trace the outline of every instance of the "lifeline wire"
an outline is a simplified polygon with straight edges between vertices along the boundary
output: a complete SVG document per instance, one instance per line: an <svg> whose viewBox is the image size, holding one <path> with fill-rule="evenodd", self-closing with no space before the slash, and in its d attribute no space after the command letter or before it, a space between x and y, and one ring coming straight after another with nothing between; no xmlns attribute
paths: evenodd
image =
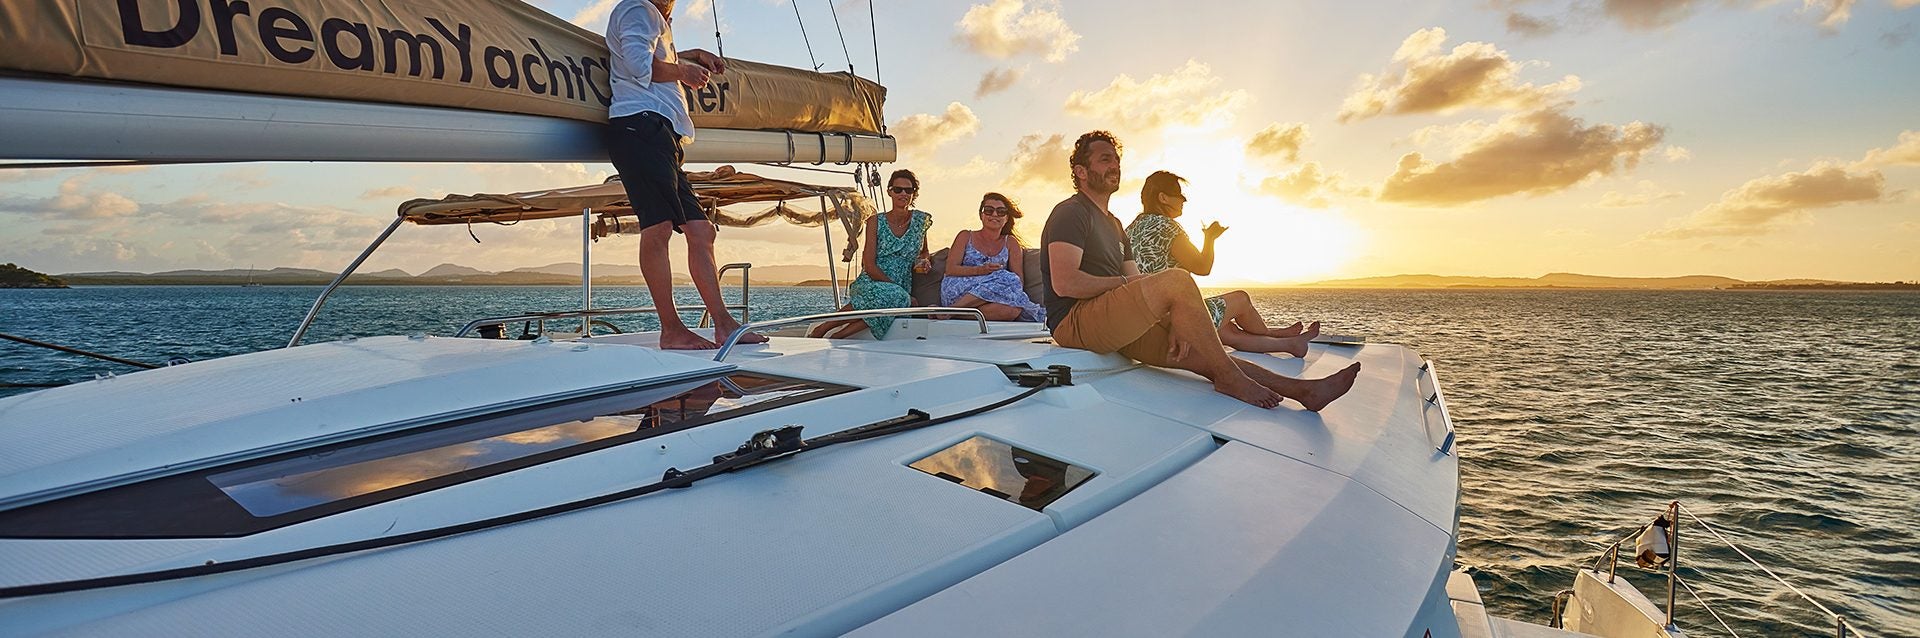
<svg viewBox="0 0 1920 638"><path fill-rule="evenodd" d="M1680 583L1696 601L1705 610L1731 635L1735 638L1740 638L1739 634L1734 630L1708 605L1703 600L1687 581L1676 576L1676 581Z"/></svg>
<svg viewBox="0 0 1920 638"><path fill-rule="evenodd" d="M1863 635L1842 617L1818 602L1753 558L1721 534L1683 504L1679 504L1679 509L1690 517L1698 524L1753 565L1761 570L1776 581L1845 627L1847 632Z"/></svg>

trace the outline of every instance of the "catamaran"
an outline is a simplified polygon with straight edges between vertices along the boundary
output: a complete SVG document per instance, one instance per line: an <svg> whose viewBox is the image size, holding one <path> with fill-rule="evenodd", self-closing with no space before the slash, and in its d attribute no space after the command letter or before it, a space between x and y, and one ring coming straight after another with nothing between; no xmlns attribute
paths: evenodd
<svg viewBox="0 0 1920 638"><path fill-rule="evenodd" d="M606 331L606 318L654 311L593 305L590 267L593 242L632 223L618 184L411 201L320 296L285 348L113 376L0 399L0 633L11 635L959 635L1679 636L1672 617L1599 562L1580 572L1546 627L1489 616L1469 575L1455 567L1460 511L1459 448L1437 365L1408 348L1384 343L1316 343L1304 358L1234 354L1287 376L1322 376L1358 360L1365 369L1349 395L1323 412L1256 409L1215 393L1200 377L1052 344L1039 324L990 322L971 308L905 308L750 321L772 341L699 353L659 351L656 333ZM513 0L122 0L47 0L0 10L0 155L61 163L234 161L600 161L606 61L598 37ZM391 335L301 344L330 293L402 225L478 224L578 216L582 227L582 306L472 321L455 336ZM868 177L896 151L882 127L883 87L861 77L731 61L724 80L690 98L700 130L690 163L833 163ZM728 168L694 176L713 217L745 226L772 220L820 226L831 256L835 224L854 242L876 178L850 189L763 178ZM800 329L818 320L894 316L886 339L812 340ZM1648 525L1638 537L1677 541L1675 528ZM510 324L528 325L529 340L492 339ZM741 304L748 311L751 265L739 263Z"/></svg>

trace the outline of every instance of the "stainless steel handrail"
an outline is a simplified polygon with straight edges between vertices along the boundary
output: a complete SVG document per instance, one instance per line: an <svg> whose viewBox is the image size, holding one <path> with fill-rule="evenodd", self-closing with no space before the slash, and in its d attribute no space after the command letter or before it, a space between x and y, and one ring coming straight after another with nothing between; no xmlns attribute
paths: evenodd
<svg viewBox="0 0 1920 638"><path fill-rule="evenodd" d="M733 332L720 347L713 360L722 362L745 333L760 330L832 320L873 318L882 317L906 317L951 314L972 314L978 323L980 334L988 334L988 324L983 312L976 308L930 307L857 310L808 315L750 323Z"/></svg>
<svg viewBox="0 0 1920 638"><path fill-rule="evenodd" d="M741 297L739 304L723 306L729 310L742 310L741 322L750 321L750 303L751 295L750 270L753 264L746 262L739 262L724 265L718 269L716 279L723 280L727 273L734 270L742 270ZM703 328L711 326L711 312L703 309L701 317L696 326Z"/></svg>
<svg viewBox="0 0 1920 638"><path fill-rule="evenodd" d="M1456 439L1456 434L1437 373L1437 367L1430 359L1422 362L1419 370L1427 375L1432 383L1433 393L1425 399L1427 405L1437 407L1446 430L1444 438L1436 447L1436 452L1443 455L1450 455Z"/></svg>
<svg viewBox="0 0 1920 638"><path fill-rule="evenodd" d="M522 321L537 321L544 322L550 320L588 318L612 315L649 314L658 313L655 307L634 307L627 308L560 311L541 313L529 313L520 315L482 318L471 321L455 334L455 337L466 337L475 329L483 326L500 325Z"/></svg>

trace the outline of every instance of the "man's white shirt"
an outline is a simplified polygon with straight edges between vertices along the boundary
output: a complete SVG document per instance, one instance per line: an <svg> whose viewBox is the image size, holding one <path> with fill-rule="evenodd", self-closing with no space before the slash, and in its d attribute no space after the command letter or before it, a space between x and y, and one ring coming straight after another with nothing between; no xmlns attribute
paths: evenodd
<svg viewBox="0 0 1920 638"><path fill-rule="evenodd" d="M654 82L651 73L653 59L678 62L668 22L651 0L622 0L611 10L605 38L611 54L610 81L613 99L609 112L611 118L653 111L665 117L685 142L692 142L695 131L679 82Z"/></svg>

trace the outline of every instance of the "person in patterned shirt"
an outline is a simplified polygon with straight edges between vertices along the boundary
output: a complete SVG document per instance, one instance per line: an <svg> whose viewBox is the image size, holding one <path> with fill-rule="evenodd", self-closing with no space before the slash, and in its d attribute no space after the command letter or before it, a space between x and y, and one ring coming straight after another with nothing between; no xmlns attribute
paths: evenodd
<svg viewBox="0 0 1920 638"><path fill-rule="evenodd" d="M1196 276L1209 275L1214 264L1215 240L1228 229L1216 222L1203 227L1202 247L1196 249L1177 219L1183 214L1186 201L1181 185L1186 179L1167 171L1158 171L1148 176L1141 191L1142 213L1126 228L1140 271L1148 274L1175 267L1184 269ZM1303 358L1310 340L1319 335L1319 322L1304 326L1298 322L1284 328L1270 328L1254 307L1246 291L1235 290L1206 299L1208 310L1216 324L1222 344L1239 350L1251 352L1283 352Z"/></svg>

